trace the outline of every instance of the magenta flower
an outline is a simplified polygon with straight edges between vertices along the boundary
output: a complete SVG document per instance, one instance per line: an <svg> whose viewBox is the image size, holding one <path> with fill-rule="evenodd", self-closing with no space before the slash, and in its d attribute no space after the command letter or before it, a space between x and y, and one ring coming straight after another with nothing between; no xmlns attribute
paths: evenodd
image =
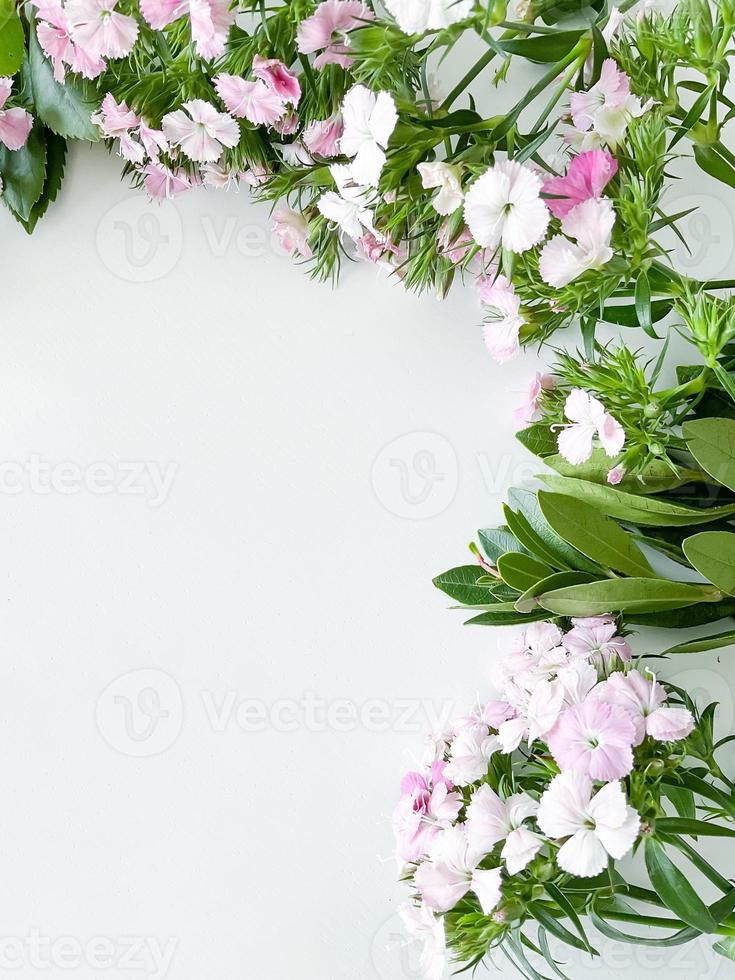
<svg viewBox="0 0 735 980"><path fill-rule="evenodd" d="M296 106L301 96L301 88L297 76L287 68L285 64L277 59L266 59L257 54L252 61L252 72L254 76L262 81L277 95L286 103Z"/></svg>
<svg viewBox="0 0 735 980"><path fill-rule="evenodd" d="M314 14L302 21L299 26L296 39L299 53L306 54L321 51L313 63L318 70L330 63L338 64L344 68L348 67L352 61L349 48L345 42L345 35L363 24L374 19L374 14L367 5L359 0L325 0L317 8Z"/></svg>
<svg viewBox="0 0 735 980"><path fill-rule="evenodd" d="M33 118L24 108L17 108L3 109L10 96L12 88L12 80L7 77L0 77L0 143L12 151L19 150L25 145L33 125Z"/></svg>
<svg viewBox="0 0 735 980"><path fill-rule="evenodd" d="M595 149L580 154L571 160L565 176L550 178L543 183L543 195L554 195L545 199L546 206L557 218L562 219L578 204L591 198L599 198L602 192L617 171L618 167L617 162L611 154L600 149Z"/></svg>
<svg viewBox="0 0 735 980"><path fill-rule="evenodd" d="M633 766L632 746L636 737L635 727L628 712L622 708L588 697L586 701L565 710L546 739L549 749L562 771L573 770L589 775L593 780L612 781L629 774Z"/></svg>

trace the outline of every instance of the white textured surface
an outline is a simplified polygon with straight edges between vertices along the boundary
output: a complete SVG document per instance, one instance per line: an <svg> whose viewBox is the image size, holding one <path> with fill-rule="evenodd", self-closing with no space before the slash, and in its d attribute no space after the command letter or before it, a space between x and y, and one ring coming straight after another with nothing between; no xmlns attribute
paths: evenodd
<svg viewBox="0 0 735 980"><path fill-rule="evenodd" d="M0 351L2 683L0 727L4 792L0 820L0 970L14 976L161 977L148 955L144 969L120 961L130 941L174 945L170 980L410 980L417 975L409 952L398 949L389 819L400 775L441 707L454 714L487 687L488 667L501 648L501 631L466 629L431 584L433 574L466 560L465 544L477 528L497 520L507 487L531 474L534 465L513 439L510 412L537 363L532 353L500 370L484 355L473 294L459 290L445 303L406 294L365 267L349 268L338 291L312 282L271 247L266 211L242 197L196 192L157 212L118 180L118 164L101 149L75 148L61 199L31 241L0 213L4 295ZM601 943L603 962L577 964L576 976L645 978L661 968L683 980L727 975L732 968L703 948L650 950ZM731 672L708 655L675 668L682 680L722 699L732 721ZM708 219L721 241L699 260L712 275L723 248L731 250L733 222L716 195ZM165 499L147 482L136 495L122 481L131 464L174 477Z"/></svg>

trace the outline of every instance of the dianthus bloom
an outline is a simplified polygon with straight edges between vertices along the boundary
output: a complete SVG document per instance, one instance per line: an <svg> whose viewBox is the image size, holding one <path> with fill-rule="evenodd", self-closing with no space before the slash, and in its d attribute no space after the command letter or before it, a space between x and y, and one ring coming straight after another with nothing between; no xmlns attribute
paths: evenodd
<svg viewBox="0 0 735 980"><path fill-rule="evenodd" d="M632 746L635 740L635 728L628 713L618 706L606 704L590 696L581 704L574 705L563 712L554 727L545 738L551 752L562 771L573 770L584 773L596 780L608 781L621 778L629 773L633 766Z"/></svg>
<svg viewBox="0 0 735 980"><path fill-rule="evenodd" d="M33 118L24 108L3 109L12 91L12 80L7 77L0 77L0 143L10 150L15 151L20 149L25 145L33 125Z"/></svg>
<svg viewBox="0 0 735 980"><path fill-rule="evenodd" d="M236 11L232 9L229 0L141 0L140 5L142 15L151 27L159 31L184 15L189 15L192 37L196 52L200 57L210 60L218 57L224 53L226 41L230 28L235 22Z"/></svg>
<svg viewBox="0 0 735 980"><path fill-rule="evenodd" d="M491 167L470 186L465 199L465 219L476 242L483 247L496 248L500 245L513 252L522 253L538 243L545 235L550 219L550 214L541 197L542 182L538 175L528 167L511 160L504 160Z"/></svg>
<svg viewBox="0 0 735 980"><path fill-rule="evenodd" d="M572 120L582 149L589 149L595 146L606 145L614 149L624 138L630 120L641 116L652 104L651 100L644 104L630 92L630 80L624 72L620 71L613 59L608 59L603 62L600 79L587 92L574 92L571 97L571 110Z"/></svg>
<svg viewBox="0 0 735 980"><path fill-rule="evenodd" d="M624 430L613 416L606 412L601 402L593 396L580 389L572 389L565 403L564 414L571 424L564 426L558 434L558 450L572 465L578 465L588 460L592 456L593 440L596 434L607 455L612 458L619 454L623 447L625 438Z"/></svg>
<svg viewBox="0 0 735 980"><path fill-rule="evenodd" d="M599 198L605 188L618 170L617 162L611 154L599 149L585 152L573 157L564 176L550 178L544 181L543 190L547 207L555 217L562 219L577 205L591 198Z"/></svg>
<svg viewBox="0 0 735 980"><path fill-rule="evenodd" d="M184 154L190 159L197 162L213 162L219 159L225 147L233 147L238 143L240 134L238 124L229 114L219 112L209 103L199 98L183 104L182 108L164 116L162 122L163 131L170 144L179 146Z"/></svg>
<svg viewBox="0 0 735 980"><path fill-rule="evenodd" d="M296 253L305 258L310 258L313 254L308 242L309 225L306 219L301 213L285 207L277 207L273 213L274 224L273 229L283 248L291 255Z"/></svg>
<svg viewBox="0 0 735 980"><path fill-rule="evenodd" d="M347 34L375 17L371 9L360 0L325 0L317 8L314 14L299 23L296 39L298 51L303 54L321 52L314 61L314 65L318 70L331 63L347 68L353 62L347 41Z"/></svg>

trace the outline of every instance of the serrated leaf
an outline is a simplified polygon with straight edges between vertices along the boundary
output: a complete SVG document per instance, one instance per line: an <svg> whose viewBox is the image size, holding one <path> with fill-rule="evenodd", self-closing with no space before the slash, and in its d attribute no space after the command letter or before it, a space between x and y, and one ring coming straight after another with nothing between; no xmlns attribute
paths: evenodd
<svg viewBox="0 0 735 980"><path fill-rule="evenodd" d="M645 858L646 866L652 885L666 905L679 919L703 933L713 933L716 928L716 923L711 913L687 878L671 861L666 853L662 844L654 838L648 837L645 843Z"/></svg>
<svg viewBox="0 0 735 980"><path fill-rule="evenodd" d="M721 590L731 595L735 595L735 534L721 531L706 531L695 534L684 541L682 547L687 558L697 571Z"/></svg>
<svg viewBox="0 0 735 980"><path fill-rule="evenodd" d="M18 150L12 152L0 143L0 172L4 185L3 200L16 217L23 221L28 221L33 207L41 196L44 187L46 171L46 145L42 126L36 121L31 131L25 146Z"/></svg>
<svg viewBox="0 0 735 980"><path fill-rule="evenodd" d="M46 167L46 176L43 189L39 198L33 206L28 220L22 222L25 229L31 235L37 223L56 199L63 181L67 147L66 140L46 129L45 136L47 154Z"/></svg>
<svg viewBox="0 0 735 980"><path fill-rule="evenodd" d="M575 498L561 494L539 491L538 498L542 513L551 527L568 543L600 565L631 576L655 576L653 570L629 533L625 531L611 518L603 514L594 507Z"/></svg>
<svg viewBox="0 0 735 980"><path fill-rule="evenodd" d="M99 107L99 99L94 88L72 74L67 74L64 86L54 79L52 64L44 55L36 38L35 23L32 21L29 36L29 73L37 115L46 126L59 136L96 142L101 138L100 128L91 121L91 116Z"/></svg>
<svg viewBox="0 0 735 980"><path fill-rule="evenodd" d="M595 581L591 583L559 589L539 596L539 603L551 612L561 615L578 616L589 616L618 611L649 612L674 609L712 600L711 591L707 591L707 587L650 578L621 578Z"/></svg>

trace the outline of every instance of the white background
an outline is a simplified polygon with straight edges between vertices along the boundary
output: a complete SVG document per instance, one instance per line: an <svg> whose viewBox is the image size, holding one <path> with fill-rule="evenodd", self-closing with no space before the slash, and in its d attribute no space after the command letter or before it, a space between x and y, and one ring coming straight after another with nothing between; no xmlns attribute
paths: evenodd
<svg viewBox="0 0 735 980"><path fill-rule="evenodd" d="M405 892L395 881L390 820L402 772L413 765L437 712L459 713L488 687L489 666L502 650L503 632L461 627L462 617L431 584L432 575L470 559L465 547L477 528L497 522L508 486L529 479L534 463L513 438L511 412L538 363L533 352L500 369L484 353L474 292L458 287L445 302L408 294L370 267L348 267L339 290L312 281L278 252L270 236L267 210L238 195L198 191L157 209L119 180L119 161L100 148L73 148L60 201L30 240L5 212L0 215L3 291L0 369L2 682L0 848L0 973L16 976L160 978L149 956L152 944L171 949L170 980L409 980L416 976L413 951L400 949L395 908ZM642 950L600 942L602 962L578 964L575 976L645 977L662 968L683 980L730 975L733 968L706 950ZM733 206L727 192L696 183L705 224L691 227L694 274L715 275L732 265ZM731 670L713 654L670 666L669 675L724 702L725 722L732 722ZM143 467L174 476L167 496L129 475Z"/></svg>

